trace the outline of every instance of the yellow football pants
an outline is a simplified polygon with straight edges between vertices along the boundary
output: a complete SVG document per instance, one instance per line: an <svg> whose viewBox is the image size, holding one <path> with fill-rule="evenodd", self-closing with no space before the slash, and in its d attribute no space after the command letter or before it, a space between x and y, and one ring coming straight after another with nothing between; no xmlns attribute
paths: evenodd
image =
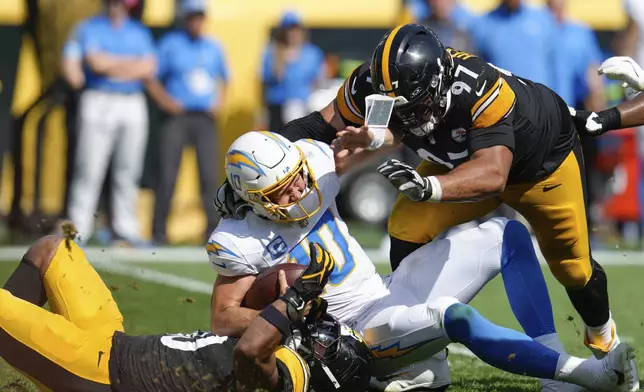
<svg viewBox="0 0 644 392"><path fill-rule="evenodd" d="M402 195L398 197L389 220L389 232L392 237L412 243L427 243L443 231L451 227L480 218L493 211L503 202L509 205L523 215L533 228L541 250L554 276L567 288L579 288L586 285L592 273L585 203L585 187L583 169L583 158L580 146L576 146L556 171L544 179L533 182L507 186L504 192L497 197L470 203L439 203L413 202ZM423 160L417 169L421 176L439 175L447 173L449 169Z"/></svg>
<svg viewBox="0 0 644 392"><path fill-rule="evenodd" d="M72 242L69 250L63 240L58 248L44 278L44 284L51 312L15 297L8 290L0 289L0 356L36 383L42 390L65 391L111 391L108 366L114 331L123 331L123 318L108 288L87 260L82 250Z"/></svg>

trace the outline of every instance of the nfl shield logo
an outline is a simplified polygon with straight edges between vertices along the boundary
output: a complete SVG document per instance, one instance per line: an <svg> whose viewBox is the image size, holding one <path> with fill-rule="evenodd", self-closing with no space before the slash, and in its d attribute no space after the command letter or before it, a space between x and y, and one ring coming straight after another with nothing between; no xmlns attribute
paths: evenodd
<svg viewBox="0 0 644 392"><path fill-rule="evenodd" d="M458 143L464 142L466 139L466 130L463 128L456 128L458 129L454 129L451 131L453 140Z"/></svg>

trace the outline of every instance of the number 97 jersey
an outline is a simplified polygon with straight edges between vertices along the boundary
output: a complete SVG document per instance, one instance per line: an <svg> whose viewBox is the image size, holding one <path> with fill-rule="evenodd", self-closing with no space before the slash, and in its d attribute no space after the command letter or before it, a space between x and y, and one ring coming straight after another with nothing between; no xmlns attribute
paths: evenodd
<svg viewBox="0 0 644 392"><path fill-rule="evenodd" d="M474 152L496 146L504 146L514 153L514 157L507 184L526 182L541 178L555 170L571 151L576 135L569 118L568 108L564 101L547 87L515 75L486 62L474 55L448 48L453 61L450 81L451 85L448 95L448 111L433 131L428 137L416 137L396 120L395 109L389 126L390 130L400 138L404 144L426 161L440 165L446 172L469 160ZM336 97L337 110L347 125L360 126L364 124L365 97L374 93L371 82L369 63L364 63L354 71L340 88Z"/></svg>
<svg viewBox="0 0 644 392"><path fill-rule="evenodd" d="M335 166L332 150L324 143L306 139L294 143L305 155L322 195L321 209L308 220L308 224L304 228L297 223L275 222L258 216L250 211L243 220L222 219L210 238L206 248L211 262L217 273L228 276L256 275L276 264L289 262L306 265L310 262L309 249L309 242L319 243L333 255L336 265L323 295L329 305L329 312L344 323L349 323L374 301L387 294L382 278L375 272L375 267L358 243L349 233L346 224L339 216L335 202L340 186Z"/></svg>

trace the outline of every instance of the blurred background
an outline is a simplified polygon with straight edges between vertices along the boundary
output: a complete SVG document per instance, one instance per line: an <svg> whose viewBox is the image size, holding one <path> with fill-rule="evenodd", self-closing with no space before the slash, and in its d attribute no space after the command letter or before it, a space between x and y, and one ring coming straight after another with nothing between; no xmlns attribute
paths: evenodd
<svg viewBox="0 0 644 392"><path fill-rule="evenodd" d="M612 55L629 55L644 65L644 4L637 0L349 0L39 0L1 0L0 5L0 169L0 243L21 244L54 229L60 220L70 218L78 225L83 240L93 244L138 247L172 244L202 244L218 221L211 200L223 177L224 152L238 135L252 129L270 129L324 107L333 97L346 76L369 56L383 34L397 24L415 21L429 25L447 45L471 52L516 74L550 85L572 106L599 111L624 99L621 86L596 75L597 65ZM632 128L584 142L591 206L590 220L594 248L642 248L644 191L642 164L644 133ZM379 247L385 235L387 217L396 195L392 187L375 172L375 161L343 177L338 204L364 247ZM396 153L412 164L417 162L416 155L403 150Z"/></svg>

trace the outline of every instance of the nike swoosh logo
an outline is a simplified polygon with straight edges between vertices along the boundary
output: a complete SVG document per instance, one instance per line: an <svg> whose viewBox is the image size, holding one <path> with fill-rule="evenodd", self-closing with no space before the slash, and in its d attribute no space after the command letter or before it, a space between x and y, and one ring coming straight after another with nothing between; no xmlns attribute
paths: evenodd
<svg viewBox="0 0 644 392"><path fill-rule="evenodd" d="M561 184L555 184L557 185L545 186L543 188L543 192L548 192L561 186Z"/></svg>
<svg viewBox="0 0 644 392"><path fill-rule="evenodd" d="M480 97L482 95L487 83L487 82L486 80L480 90L476 92L476 95Z"/></svg>
<svg viewBox="0 0 644 392"><path fill-rule="evenodd" d="M356 79L355 77L351 86L351 94L354 95L358 92L357 91L355 88L355 85L358 78L356 76Z"/></svg>
<svg viewBox="0 0 644 392"><path fill-rule="evenodd" d="M213 264L221 268L227 268L225 264L225 263L222 262L221 264L214 261L212 261Z"/></svg>
<svg viewBox="0 0 644 392"><path fill-rule="evenodd" d="M102 357L104 353L103 351L99 351L98 353L98 357L97 368L101 365L100 364Z"/></svg>

